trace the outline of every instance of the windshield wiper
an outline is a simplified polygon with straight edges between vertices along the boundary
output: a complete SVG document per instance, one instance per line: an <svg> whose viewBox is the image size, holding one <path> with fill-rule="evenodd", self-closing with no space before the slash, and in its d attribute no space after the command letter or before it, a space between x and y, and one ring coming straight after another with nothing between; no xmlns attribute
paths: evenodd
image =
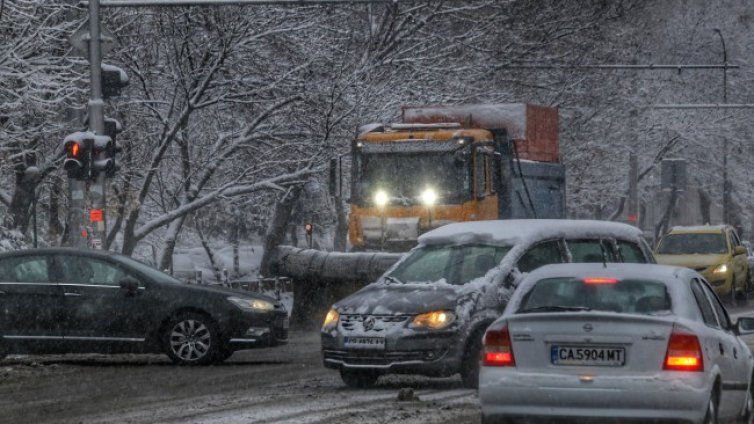
<svg viewBox="0 0 754 424"><path fill-rule="evenodd" d="M397 278L390 275L385 275L383 278L386 280L396 283L401 284L403 284L403 282L398 279Z"/></svg>
<svg viewBox="0 0 754 424"><path fill-rule="evenodd" d="M589 311L592 309L590 307L582 306L564 306L553 305L549 306L543 306L531 308L524 309L517 311L520 313L546 312L570 312L585 311Z"/></svg>

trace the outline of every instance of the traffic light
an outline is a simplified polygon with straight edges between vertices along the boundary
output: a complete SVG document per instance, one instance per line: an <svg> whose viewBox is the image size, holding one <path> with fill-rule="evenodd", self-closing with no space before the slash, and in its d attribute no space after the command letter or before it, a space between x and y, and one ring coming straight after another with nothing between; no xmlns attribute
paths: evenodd
<svg viewBox="0 0 754 424"><path fill-rule="evenodd" d="M104 172L107 177L113 176L115 171L115 162L113 157L115 149L113 140L108 135L104 135L100 136L94 136L93 145L94 149L93 149L90 175L92 179L96 178L100 172Z"/></svg>
<svg viewBox="0 0 754 424"><path fill-rule="evenodd" d="M115 156L123 150L118 143L116 137L122 130L122 126L116 119L105 117L104 121L105 129L105 135L109 137L112 142L105 151L105 158L110 159L111 162L110 166L106 172L106 178L113 178L118 167Z"/></svg>
<svg viewBox="0 0 754 424"><path fill-rule="evenodd" d="M101 70L102 97L106 99L109 98L119 96L122 88L127 86L130 80L124 70L116 66L102 63Z"/></svg>
<svg viewBox="0 0 754 424"><path fill-rule="evenodd" d="M63 143L66 156L63 167L67 172L69 178L78 179L88 179L90 172L90 165L92 157L92 151L94 144L94 134L90 132L76 132L68 135L65 139Z"/></svg>

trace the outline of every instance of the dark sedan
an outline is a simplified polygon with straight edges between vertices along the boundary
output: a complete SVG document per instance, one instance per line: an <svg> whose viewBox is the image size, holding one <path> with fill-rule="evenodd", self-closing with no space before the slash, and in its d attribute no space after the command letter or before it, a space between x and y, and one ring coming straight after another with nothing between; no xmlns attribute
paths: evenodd
<svg viewBox="0 0 754 424"><path fill-rule="evenodd" d="M225 360L236 350L286 343L288 330L288 315L283 305L277 300L260 294L187 284L128 257L105 251L56 248L0 253L0 357L10 353L144 353L165 353L175 362L181 364L206 364Z"/></svg>

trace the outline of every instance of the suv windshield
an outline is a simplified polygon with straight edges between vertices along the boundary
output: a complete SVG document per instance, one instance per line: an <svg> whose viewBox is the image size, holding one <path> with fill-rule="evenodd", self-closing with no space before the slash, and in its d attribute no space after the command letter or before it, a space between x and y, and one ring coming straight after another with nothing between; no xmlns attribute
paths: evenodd
<svg viewBox="0 0 754 424"><path fill-rule="evenodd" d="M655 314L669 311L671 307L670 298L664 284L660 282L643 280L628 280L622 281L610 279L598 279L551 278L538 281L523 298L518 313L572 311L590 310L642 314Z"/></svg>
<svg viewBox="0 0 754 424"><path fill-rule="evenodd" d="M661 241L657 251L661 254L722 254L727 252L726 240L722 233L689 233L685 234L670 234L664 237Z"/></svg>
<svg viewBox="0 0 754 424"><path fill-rule="evenodd" d="M387 276L393 282L429 283L443 280L447 283L455 285L461 285L485 275L489 270L498 265L511 248L511 246L496 246L475 244L467 245L446 245L426 246L416 249Z"/></svg>

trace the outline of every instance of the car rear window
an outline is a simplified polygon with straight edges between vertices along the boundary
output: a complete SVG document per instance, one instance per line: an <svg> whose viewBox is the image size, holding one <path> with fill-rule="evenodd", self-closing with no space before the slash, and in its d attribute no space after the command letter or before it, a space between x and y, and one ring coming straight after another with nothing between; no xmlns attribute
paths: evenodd
<svg viewBox="0 0 754 424"><path fill-rule="evenodd" d="M642 314L655 314L668 313L671 309L671 301L664 284L658 281L644 280L619 280L607 278L550 278L538 281L523 297L518 313L573 311L587 310Z"/></svg>
<svg viewBox="0 0 754 424"><path fill-rule="evenodd" d="M646 263L647 260L642 250L638 244L630 242L619 240L617 242L618 246L623 262L628 263Z"/></svg>
<svg viewBox="0 0 754 424"><path fill-rule="evenodd" d="M616 262L608 241L606 240L595 239L593 240L567 240L567 245L571 255L571 261L575 263L593 263L612 262Z"/></svg>

